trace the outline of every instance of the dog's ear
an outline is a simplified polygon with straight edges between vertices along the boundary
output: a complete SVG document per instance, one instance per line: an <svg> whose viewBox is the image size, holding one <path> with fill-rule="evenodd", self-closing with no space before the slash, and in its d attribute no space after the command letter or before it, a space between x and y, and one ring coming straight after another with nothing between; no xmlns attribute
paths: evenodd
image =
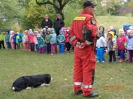
<svg viewBox="0 0 133 99"><path fill-rule="evenodd" d="M46 75L46 76L45 80L48 85L51 81L51 75Z"/></svg>

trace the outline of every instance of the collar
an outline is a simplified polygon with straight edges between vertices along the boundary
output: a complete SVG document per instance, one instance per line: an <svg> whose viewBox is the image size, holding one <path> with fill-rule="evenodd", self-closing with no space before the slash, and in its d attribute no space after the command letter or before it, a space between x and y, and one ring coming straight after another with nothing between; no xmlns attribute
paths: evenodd
<svg viewBox="0 0 133 99"><path fill-rule="evenodd" d="M84 10L80 13L83 14L89 14L93 16L94 16L94 14L90 12L86 9L82 9Z"/></svg>

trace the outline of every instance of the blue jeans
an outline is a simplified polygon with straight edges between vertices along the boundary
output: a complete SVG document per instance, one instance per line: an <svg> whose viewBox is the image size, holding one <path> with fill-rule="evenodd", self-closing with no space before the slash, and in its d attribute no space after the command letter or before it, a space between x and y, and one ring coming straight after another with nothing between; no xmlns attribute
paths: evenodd
<svg viewBox="0 0 133 99"><path fill-rule="evenodd" d="M10 49L11 49L11 45L10 42L6 42L7 48Z"/></svg>
<svg viewBox="0 0 133 99"><path fill-rule="evenodd" d="M46 43L47 53L51 53L51 44L50 43Z"/></svg>
<svg viewBox="0 0 133 99"><path fill-rule="evenodd" d="M36 52L40 51L39 50L39 46L40 45L36 44Z"/></svg>
<svg viewBox="0 0 133 99"><path fill-rule="evenodd" d="M62 54L64 53L64 44L60 43L59 44L59 53Z"/></svg>
<svg viewBox="0 0 133 99"><path fill-rule="evenodd" d="M124 60L125 58L125 54L124 56L125 51L124 50L120 50L120 59Z"/></svg>
<svg viewBox="0 0 133 99"><path fill-rule="evenodd" d="M105 61L104 54L104 48L97 48L97 61Z"/></svg>

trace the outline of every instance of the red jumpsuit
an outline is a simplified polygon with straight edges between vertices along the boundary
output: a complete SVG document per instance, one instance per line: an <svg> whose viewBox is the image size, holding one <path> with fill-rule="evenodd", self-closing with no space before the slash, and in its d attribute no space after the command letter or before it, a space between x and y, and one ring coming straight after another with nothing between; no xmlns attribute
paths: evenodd
<svg viewBox="0 0 133 99"><path fill-rule="evenodd" d="M83 96L85 96L89 95L92 91L93 77L93 73L95 69L96 60L95 56L94 47L95 49L94 45L95 44L91 45L85 41L84 43L85 47L86 48L80 49L78 47L74 46L74 79L73 77L74 83L74 91L76 92L80 90L81 90L81 84L83 83L84 87L83 85ZM70 32L71 38L70 40L71 44L76 45L76 44L78 41L82 41L83 37L82 39L82 30L84 25L86 25L88 29L92 31L92 35L90 35L94 37L93 43L94 42L95 42L96 35L97 29L97 23L95 19L93 14L92 14L87 10L83 10L73 21Z"/></svg>

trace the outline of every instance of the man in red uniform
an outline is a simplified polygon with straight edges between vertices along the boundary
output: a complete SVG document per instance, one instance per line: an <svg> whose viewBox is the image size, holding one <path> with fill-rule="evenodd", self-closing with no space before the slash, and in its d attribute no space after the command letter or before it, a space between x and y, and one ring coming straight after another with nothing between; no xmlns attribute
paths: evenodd
<svg viewBox="0 0 133 99"><path fill-rule="evenodd" d="M94 73L96 61L94 49L95 49L96 36L97 30L97 23L95 19L93 14L94 12L94 7L97 5L89 1L85 1L83 4L83 10L78 16L74 18L71 28L70 33L71 37L70 41L74 46L74 79L73 77L74 83L74 91L76 95L84 93L83 94L83 96L86 97L95 97L99 96L99 95L92 92L93 83L94 77ZM83 82L83 89L81 89L81 86Z"/></svg>

